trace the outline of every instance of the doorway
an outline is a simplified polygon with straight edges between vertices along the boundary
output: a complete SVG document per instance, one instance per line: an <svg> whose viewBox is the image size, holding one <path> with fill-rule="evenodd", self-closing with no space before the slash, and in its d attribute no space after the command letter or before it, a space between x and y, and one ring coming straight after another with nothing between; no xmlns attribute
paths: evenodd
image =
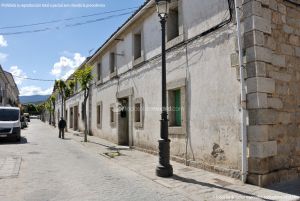
<svg viewBox="0 0 300 201"><path fill-rule="evenodd" d="M119 103L118 108L118 144L120 145L129 146L129 102L128 98L121 98L123 99L118 99Z"/></svg>
<svg viewBox="0 0 300 201"><path fill-rule="evenodd" d="M65 110L64 120L67 122L68 122L68 110Z"/></svg>
<svg viewBox="0 0 300 201"><path fill-rule="evenodd" d="M71 107L70 110L70 117L69 122L70 124L70 128L73 128L73 117L74 119L73 107Z"/></svg>
<svg viewBox="0 0 300 201"><path fill-rule="evenodd" d="M78 105L76 106L74 106L74 131L77 131L78 129Z"/></svg>

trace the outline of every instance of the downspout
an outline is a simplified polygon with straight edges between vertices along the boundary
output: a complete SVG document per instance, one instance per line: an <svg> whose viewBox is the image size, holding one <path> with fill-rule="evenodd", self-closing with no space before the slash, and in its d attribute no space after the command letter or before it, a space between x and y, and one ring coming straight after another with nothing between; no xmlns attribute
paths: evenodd
<svg viewBox="0 0 300 201"><path fill-rule="evenodd" d="M240 115L241 125L241 130L242 150L242 171L241 169L242 175L242 182L246 182L248 171L247 150L247 136L246 117L247 113L246 108L246 96L244 75L243 60L242 43L241 36L241 32L240 17L238 3L237 5L238 0L235 0L235 8L237 27L237 33L238 45L239 59L240 79L240 83L241 103L241 111Z"/></svg>

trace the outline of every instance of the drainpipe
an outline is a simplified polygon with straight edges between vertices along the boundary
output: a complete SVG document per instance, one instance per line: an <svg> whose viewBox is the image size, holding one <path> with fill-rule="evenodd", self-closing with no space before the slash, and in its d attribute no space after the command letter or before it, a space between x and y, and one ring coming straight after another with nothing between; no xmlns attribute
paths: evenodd
<svg viewBox="0 0 300 201"><path fill-rule="evenodd" d="M241 121L241 130L242 150L242 171L241 169L242 174L242 178L241 178L244 183L246 182L248 170L247 151L247 136L246 117L247 113L246 108L246 98L245 83L244 76L243 61L242 42L241 37L240 18L238 4L237 5L238 0L235 0L235 8L237 27L238 48L239 54L239 60L240 78L240 82L241 102L241 111L240 115Z"/></svg>

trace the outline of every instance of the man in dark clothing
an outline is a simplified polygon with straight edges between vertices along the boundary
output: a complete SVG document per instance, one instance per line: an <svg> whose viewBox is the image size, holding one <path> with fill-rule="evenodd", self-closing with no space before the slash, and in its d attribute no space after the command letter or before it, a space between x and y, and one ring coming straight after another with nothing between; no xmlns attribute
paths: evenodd
<svg viewBox="0 0 300 201"><path fill-rule="evenodd" d="M58 125L59 129L59 138L65 139L64 138L64 130L66 126L66 122L63 118L62 116L61 119L62 120L60 120Z"/></svg>

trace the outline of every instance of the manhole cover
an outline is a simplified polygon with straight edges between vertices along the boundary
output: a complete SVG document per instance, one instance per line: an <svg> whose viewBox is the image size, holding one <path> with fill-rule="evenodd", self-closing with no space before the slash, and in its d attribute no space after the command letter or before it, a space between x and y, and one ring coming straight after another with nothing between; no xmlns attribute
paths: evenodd
<svg viewBox="0 0 300 201"><path fill-rule="evenodd" d="M22 160L21 157L16 156L12 156L10 157L0 158L0 178L3 178L14 177L18 176L21 163Z"/></svg>

